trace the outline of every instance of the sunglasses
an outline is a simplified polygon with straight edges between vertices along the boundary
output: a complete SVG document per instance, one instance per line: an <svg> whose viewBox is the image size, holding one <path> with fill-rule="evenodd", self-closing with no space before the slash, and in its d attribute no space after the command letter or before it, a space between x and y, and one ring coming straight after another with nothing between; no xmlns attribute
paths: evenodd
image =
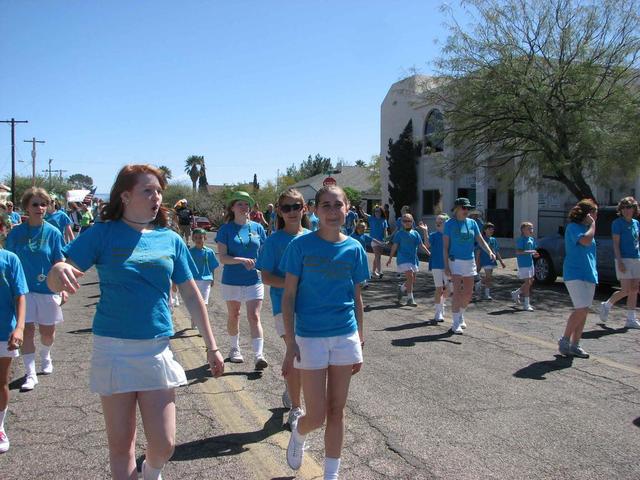
<svg viewBox="0 0 640 480"><path fill-rule="evenodd" d="M284 213L289 213L292 211L298 211L302 209L303 205L300 203L294 203L296 204L286 205L288 204L281 205L279 206L280 210Z"/></svg>
<svg viewBox="0 0 640 480"><path fill-rule="evenodd" d="M623 209L633 209L637 207L634 205L627 205L620 207Z"/></svg>
<svg viewBox="0 0 640 480"><path fill-rule="evenodd" d="M471 210L471 207L466 206L462 206L459 208L462 208L464 210Z"/></svg>
<svg viewBox="0 0 640 480"><path fill-rule="evenodd" d="M47 203L42 203L34 202L30 204L32 205L30 206L35 207L46 207L47 205Z"/></svg>

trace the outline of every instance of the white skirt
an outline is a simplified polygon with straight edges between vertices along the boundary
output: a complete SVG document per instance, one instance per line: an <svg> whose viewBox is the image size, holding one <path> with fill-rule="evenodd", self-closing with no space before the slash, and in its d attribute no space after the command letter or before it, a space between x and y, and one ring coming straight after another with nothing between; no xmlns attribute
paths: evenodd
<svg viewBox="0 0 640 480"><path fill-rule="evenodd" d="M144 340L124 339L94 335L93 340L93 353L91 363L90 388L92 392L105 396L120 393L168 389L187 384L186 374L180 364L174 359L173 354L169 347L169 337Z"/></svg>

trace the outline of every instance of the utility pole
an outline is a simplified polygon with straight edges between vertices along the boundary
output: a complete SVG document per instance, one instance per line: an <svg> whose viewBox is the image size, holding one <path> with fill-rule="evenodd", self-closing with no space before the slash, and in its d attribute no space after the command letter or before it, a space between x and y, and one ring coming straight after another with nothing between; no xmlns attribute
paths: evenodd
<svg viewBox="0 0 640 480"><path fill-rule="evenodd" d="M36 172L36 143L43 143L41 144L47 143L43 140L38 140L34 137L30 140L24 140L24 142L31 143L32 143L32 149L31 153L32 159L32 186L35 186Z"/></svg>
<svg viewBox="0 0 640 480"><path fill-rule="evenodd" d="M15 123L28 123L28 121L18 121L13 118L10 120L0 121L0 123L11 123L11 156L12 160L11 175L11 195L12 203L16 204L15 203L15 141Z"/></svg>
<svg viewBox="0 0 640 480"><path fill-rule="evenodd" d="M63 178L63 173L68 171L69 170L57 169L58 170L54 169L55 170L50 170L54 173L55 173L59 174L59 178L62 182Z"/></svg>
<svg viewBox="0 0 640 480"><path fill-rule="evenodd" d="M48 163L48 169L46 169L41 172L46 173L48 172L49 184L49 189L51 188L52 182L52 171L51 166L53 159L49 158Z"/></svg>

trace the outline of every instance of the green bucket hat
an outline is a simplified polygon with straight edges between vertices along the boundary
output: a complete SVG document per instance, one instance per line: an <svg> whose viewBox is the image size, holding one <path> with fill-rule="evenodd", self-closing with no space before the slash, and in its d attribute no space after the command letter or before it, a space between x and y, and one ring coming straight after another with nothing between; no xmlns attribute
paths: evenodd
<svg viewBox="0 0 640 480"><path fill-rule="evenodd" d="M456 209L458 207L462 207L470 210L471 209L475 208L475 206L471 204L471 203L468 198L461 197L456 199L454 203L454 208L453 206L452 211Z"/></svg>
<svg viewBox="0 0 640 480"><path fill-rule="evenodd" d="M255 203L254 199L246 192L242 191L234 191L228 200L228 205L230 206L233 202L238 201L244 201L248 203L251 209Z"/></svg>

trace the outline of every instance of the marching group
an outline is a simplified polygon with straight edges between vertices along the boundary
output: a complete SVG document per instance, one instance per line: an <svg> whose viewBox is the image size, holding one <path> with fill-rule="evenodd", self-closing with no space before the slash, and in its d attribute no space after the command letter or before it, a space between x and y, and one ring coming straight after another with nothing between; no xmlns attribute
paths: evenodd
<svg viewBox="0 0 640 480"><path fill-rule="evenodd" d="M205 342L208 362L215 378L224 373L224 360L210 326L207 309L215 269L222 264L221 295L226 304L230 363L244 363L239 334L241 307L246 306L255 370L267 368L260 315L265 285L269 286L275 329L287 348L281 369L286 382L282 402L289 410L288 421L291 432L286 458L291 469L301 468L306 435L325 425L324 479L338 479L344 431L344 413L351 377L362 367L364 342L362 290L370 279L383 278L382 255L385 244L392 242L388 265L394 255L404 282L398 288L398 298L413 306L419 249L430 255L429 266L436 287L434 323L444 321L446 299L451 294L452 334L462 334L466 326L464 313L475 291L491 300L492 272L502 260L492 224L469 218L473 207L467 198L456 199L452 216L438 215L433 233L404 207L392 230L385 209L376 205L371 215L351 206L342 188L328 185L319 190L314 200L307 202L294 188L282 192L266 218L247 192L234 192L228 201L225 220L216 235L217 255L206 244L206 230L188 228L194 244L190 249L170 227L169 211L161 205L166 179L160 171L150 165L128 165L119 172L108 200L99 212L100 221L77 237L64 226L45 219L53 200L43 188L28 189L21 201L29 220L11 229L0 255L0 302L0 452L10 448L4 427L11 359L21 353L26 370L22 390L32 390L37 383L35 360L35 324L39 328L41 372L53 373L51 353L57 323L63 322L61 304L80 288L79 279L92 265L98 269L101 295L93 322L93 349L90 378L91 390L101 396L113 479L137 479L135 459L136 406L142 415L148 447L142 467L144 479L160 479L162 467L171 458L175 443L175 388L186 383L186 374L169 349L169 338L173 333L171 302L175 286ZM589 357L579 342L597 281L594 238L597 204L585 199L572 208L565 236L564 279L574 307L558 346L562 355ZM613 232L616 267L623 289L602 305L604 319L613 304L627 296L627 328L640 328L635 313L640 271L638 204L631 196L620 201ZM530 298L534 275L533 258L537 255L532 223L524 222L516 246L518 276L524 283L510 295L524 310L533 311ZM365 248L369 245L374 254L371 274ZM187 209L186 202L175 210Z"/></svg>

